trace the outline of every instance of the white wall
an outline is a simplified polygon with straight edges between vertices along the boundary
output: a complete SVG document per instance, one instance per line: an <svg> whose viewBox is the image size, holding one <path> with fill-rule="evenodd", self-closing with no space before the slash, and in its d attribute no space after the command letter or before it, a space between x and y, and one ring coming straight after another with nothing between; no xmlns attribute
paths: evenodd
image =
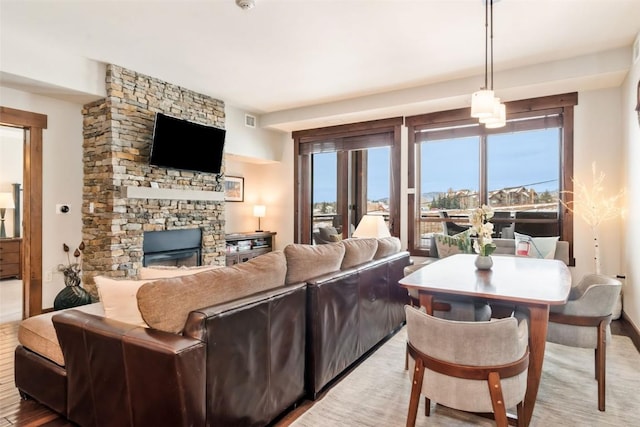
<svg viewBox="0 0 640 427"><path fill-rule="evenodd" d="M596 162L597 173L605 173L604 188L604 195L615 196L624 185L624 178L621 163L623 146L622 139L621 108L621 91L619 87L599 90L580 92L578 98L578 104L575 108L574 141L574 178L580 182L585 183L589 186L592 182L592 163ZM598 228L599 234L601 266L602 274L613 276L624 273L622 264L621 244L621 218L602 223ZM576 214L574 220L574 254L576 265L572 272L574 280L580 280L586 273L595 273L593 234L591 228Z"/></svg>
<svg viewBox="0 0 640 427"><path fill-rule="evenodd" d="M52 307L55 296L64 286L62 275L56 271L58 264L67 262L65 254L62 249L62 244L66 243L74 249L82 240L82 230L81 210L83 177L82 160L82 124L81 105L57 100L0 86L0 102L2 106L48 115L48 129L44 130L43 137L43 281L47 278L47 272L56 272L52 276L52 281L43 283L43 309ZM56 203L65 203L71 205L71 211L64 215L56 215L55 210Z"/></svg>
<svg viewBox="0 0 640 427"><path fill-rule="evenodd" d="M288 135L281 133L279 142L281 151L280 157L283 161L267 164L251 163L227 157L225 159L225 170L226 175L243 177L245 189L244 202L227 202L225 209L226 225L224 230L228 233L253 231L257 229L258 221L253 215L253 206L257 204L266 205L266 216L261 219L261 229L277 232L276 241L276 249L282 249L288 244L293 242L293 154L293 143Z"/></svg>
<svg viewBox="0 0 640 427"><path fill-rule="evenodd" d="M637 114L634 110L637 102L637 86L640 79L640 59L637 59L631 68L622 86L621 120L623 143L623 152L618 166L626 175L625 183L627 192L627 214L623 222L623 227L625 238L622 242L623 246L623 265L625 269L626 277L623 293L623 309L626 317L634 326L636 330L640 332L640 223L637 215L640 211L640 125Z"/></svg>
<svg viewBox="0 0 640 427"><path fill-rule="evenodd" d="M285 133L281 131L271 130L260 128L259 121L254 129L245 125L245 116L246 112L229 105L225 105L225 127L227 131L225 141L225 156L256 163L265 163L278 162L282 160L282 139ZM249 113L256 117L257 115Z"/></svg>

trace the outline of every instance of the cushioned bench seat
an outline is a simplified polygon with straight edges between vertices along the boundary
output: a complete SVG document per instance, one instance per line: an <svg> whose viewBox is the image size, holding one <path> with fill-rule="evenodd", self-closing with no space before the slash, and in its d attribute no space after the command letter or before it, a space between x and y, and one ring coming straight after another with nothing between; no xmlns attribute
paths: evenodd
<svg viewBox="0 0 640 427"><path fill-rule="evenodd" d="M52 361L60 366L64 366L64 360L58 339L51 318L56 314L73 309L100 316L104 316L104 310L101 302L95 303L63 310L49 312L23 320L19 325L18 334L18 340L22 346Z"/></svg>

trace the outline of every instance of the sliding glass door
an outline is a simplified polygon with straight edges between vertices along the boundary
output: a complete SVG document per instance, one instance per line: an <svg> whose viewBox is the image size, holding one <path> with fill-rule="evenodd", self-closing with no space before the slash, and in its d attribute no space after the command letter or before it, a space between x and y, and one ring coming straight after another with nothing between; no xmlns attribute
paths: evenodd
<svg viewBox="0 0 640 427"><path fill-rule="evenodd" d="M307 131L293 132L297 142L296 171L298 182L296 189L296 241L303 243L327 243L328 232L339 235L334 240L350 237L364 214L376 214L384 217L392 235L399 236L399 185L400 131L401 119L388 120Z"/></svg>

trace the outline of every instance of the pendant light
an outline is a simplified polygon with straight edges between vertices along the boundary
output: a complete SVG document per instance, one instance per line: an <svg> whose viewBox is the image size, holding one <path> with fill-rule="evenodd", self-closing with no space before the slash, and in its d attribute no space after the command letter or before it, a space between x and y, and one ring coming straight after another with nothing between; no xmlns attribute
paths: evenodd
<svg viewBox="0 0 640 427"><path fill-rule="evenodd" d="M485 83L482 89L472 94L471 117L476 118L488 128L497 128L505 126L506 122L506 106L495 95L493 88L493 0L484 0L485 4ZM488 69L489 57L489 17L491 22L490 39L491 58L490 65L490 74Z"/></svg>

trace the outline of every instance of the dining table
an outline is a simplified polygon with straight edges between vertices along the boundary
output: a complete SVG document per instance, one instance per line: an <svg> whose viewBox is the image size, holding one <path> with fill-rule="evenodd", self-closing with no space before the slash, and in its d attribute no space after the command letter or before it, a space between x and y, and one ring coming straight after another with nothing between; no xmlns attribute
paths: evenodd
<svg viewBox="0 0 640 427"><path fill-rule="evenodd" d="M518 424L526 426L530 425L540 383L544 356L550 306L566 304L571 286L571 274L566 264L561 261L553 259L543 259L515 256L492 256L493 266L487 270L478 270L474 264L476 254L455 254L427 265L406 276L399 281L400 286L418 291L420 304L428 314L433 315L434 299L444 299L448 296L465 296L491 303L511 306L528 314L529 336L529 360L526 395L523 404L523 418Z"/></svg>

